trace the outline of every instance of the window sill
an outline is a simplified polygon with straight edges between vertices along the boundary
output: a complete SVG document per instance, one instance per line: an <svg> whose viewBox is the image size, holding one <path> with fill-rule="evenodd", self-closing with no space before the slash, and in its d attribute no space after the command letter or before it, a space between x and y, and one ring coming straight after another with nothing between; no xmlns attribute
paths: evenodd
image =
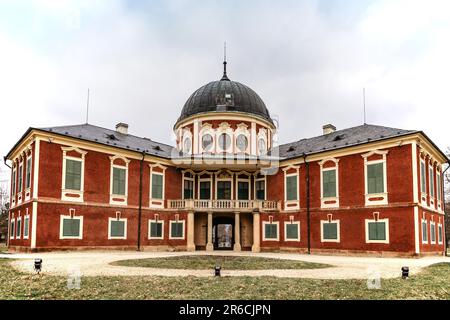
<svg viewBox="0 0 450 320"><path fill-rule="evenodd" d="M365 205L367 206L380 205L384 205L388 204L388 193L375 193L373 194L366 194L365 197Z"/></svg>
<svg viewBox="0 0 450 320"><path fill-rule="evenodd" d="M339 207L339 197L324 197L326 198L321 198L321 208L335 208Z"/></svg>
<svg viewBox="0 0 450 320"><path fill-rule="evenodd" d="M300 209L300 205L298 200L288 200L290 201L285 201L284 206L284 211L293 211L298 210Z"/></svg>
<svg viewBox="0 0 450 320"><path fill-rule="evenodd" d="M126 206L127 204L127 196L122 195L118 195L110 194L110 204L115 205L122 205Z"/></svg>
<svg viewBox="0 0 450 320"><path fill-rule="evenodd" d="M61 200L73 202L83 202L83 191L77 190L63 189L62 192L61 196Z"/></svg>
<svg viewBox="0 0 450 320"><path fill-rule="evenodd" d="M152 208L164 208L164 201L166 200L160 199L150 199L149 202L149 207Z"/></svg>

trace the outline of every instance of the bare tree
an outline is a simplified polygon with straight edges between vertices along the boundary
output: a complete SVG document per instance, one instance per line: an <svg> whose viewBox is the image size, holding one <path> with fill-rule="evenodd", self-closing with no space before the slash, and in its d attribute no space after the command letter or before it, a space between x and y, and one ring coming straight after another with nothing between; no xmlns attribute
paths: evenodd
<svg viewBox="0 0 450 320"><path fill-rule="evenodd" d="M8 221L9 199L9 192L7 187L7 183L3 184L0 184L0 242L6 240L8 229Z"/></svg>

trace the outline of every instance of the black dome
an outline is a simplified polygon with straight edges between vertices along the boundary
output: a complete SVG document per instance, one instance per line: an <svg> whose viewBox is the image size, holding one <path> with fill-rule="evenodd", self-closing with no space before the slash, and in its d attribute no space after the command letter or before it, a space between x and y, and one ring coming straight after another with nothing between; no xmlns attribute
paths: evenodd
<svg viewBox="0 0 450 320"><path fill-rule="evenodd" d="M234 81L230 81L224 72L224 75L220 81L214 81L207 84L196 90L185 103L180 116L177 122L196 114L211 112L239 112L252 114L260 117L268 121L273 124L268 111L264 103L257 93L246 85Z"/></svg>

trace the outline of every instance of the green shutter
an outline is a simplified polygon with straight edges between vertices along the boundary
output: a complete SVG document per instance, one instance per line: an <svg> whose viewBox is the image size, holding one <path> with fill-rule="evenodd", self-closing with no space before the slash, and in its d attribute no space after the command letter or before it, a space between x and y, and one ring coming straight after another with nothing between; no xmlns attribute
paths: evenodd
<svg viewBox="0 0 450 320"><path fill-rule="evenodd" d="M386 240L386 223L384 222L370 222L368 223L369 233L369 240Z"/></svg>
<svg viewBox="0 0 450 320"><path fill-rule="evenodd" d="M171 225L171 237L174 238L182 238L183 236L183 225L185 225L181 222L172 222Z"/></svg>
<svg viewBox="0 0 450 320"><path fill-rule="evenodd" d="M424 242L428 242L427 222L422 222L422 238Z"/></svg>
<svg viewBox="0 0 450 320"><path fill-rule="evenodd" d="M295 223L287 223L286 226L286 239L298 239L299 237L299 224Z"/></svg>
<svg viewBox="0 0 450 320"><path fill-rule="evenodd" d="M66 159L66 164L65 185L65 189L76 190L81 190L81 165L82 165L81 161Z"/></svg>
<svg viewBox="0 0 450 320"><path fill-rule="evenodd" d="M200 182L200 199L203 200L208 200L211 198L211 194L210 187L211 183L208 181L204 181Z"/></svg>
<svg viewBox="0 0 450 320"><path fill-rule="evenodd" d="M80 219L63 218L63 236L68 237L79 237L80 235Z"/></svg>
<svg viewBox="0 0 450 320"><path fill-rule="evenodd" d="M125 235L125 221L111 220L110 228L111 228L110 232L110 236L113 237L124 237Z"/></svg>
<svg viewBox="0 0 450 320"><path fill-rule="evenodd" d="M323 239L328 240L336 240L338 239L338 235L337 224L336 222L324 222L323 225Z"/></svg>
<svg viewBox="0 0 450 320"><path fill-rule="evenodd" d="M162 199L163 197L163 176L159 174L152 174L152 199Z"/></svg>
<svg viewBox="0 0 450 320"><path fill-rule="evenodd" d="M271 224L267 223L269 224L265 224L265 238L268 239L277 239L278 235L277 234L277 224Z"/></svg>
<svg viewBox="0 0 450 320"><path fill-rule="evenodd" d="M151 222L150 225L150 237L155 238L161 238L162 236L162 222Z"/></svg>
<svg viewBox="0 0 450 320"><path fill-rule="evenodd" d="M125 195L126 193L126 169L113 167L113 194L118 195Z"/></svg>
<svg viewBox="0 0 450 320"><path fill-rule="evenodd" d="M297 176L289 176L287 177L286 178L286 199L287 201L294 200L298 200L297 197L297 190L298 186L297 181Z"/></svg>
<svg viewBox="0 0 450 320"><path fill-rule="evenodd" d="M323 197L336 197L336 171L335 169L333 170L329 170L323 171Z"/></svg>
<svg viewBox="0 0 450 320"><path fill-rule="evenodd" d="M247 182L238 182L238 200L248 200L249 198L249 183Z"/></svg>
<svg viewBox="0 0 450 320"><path fill-rule="evenodd" d="M367 173L368 193L370 194L381 193L385 192L384 187L384 163L379 163L375 164L371 164L367 165Z"/></svg>

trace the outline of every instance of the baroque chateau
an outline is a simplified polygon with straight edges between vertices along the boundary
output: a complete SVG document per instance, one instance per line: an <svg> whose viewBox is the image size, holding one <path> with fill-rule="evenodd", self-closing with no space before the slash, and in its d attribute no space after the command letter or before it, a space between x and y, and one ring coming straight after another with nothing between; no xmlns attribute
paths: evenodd
<svg viewBox="0 0 450 320"><path fill-rule="evenodd" d="M175 147L128 134L128 124L120 123L112 130L88 124L42 128L29 128L4 158L11 169L11 177L8 246L11 250L32 251L78 249L105 249L206 251L221 250L248 251L271 251L418 256L430 254L443 255L445 248L442 165L448 161L445 155L422 131L406 130L366 124L338 131L332 124L323 126L323 135L276 146L277 126L259 95L249 87L227 78L225 61L222 79L203 85L188 98L173 128L177 138Z"/></svg>

